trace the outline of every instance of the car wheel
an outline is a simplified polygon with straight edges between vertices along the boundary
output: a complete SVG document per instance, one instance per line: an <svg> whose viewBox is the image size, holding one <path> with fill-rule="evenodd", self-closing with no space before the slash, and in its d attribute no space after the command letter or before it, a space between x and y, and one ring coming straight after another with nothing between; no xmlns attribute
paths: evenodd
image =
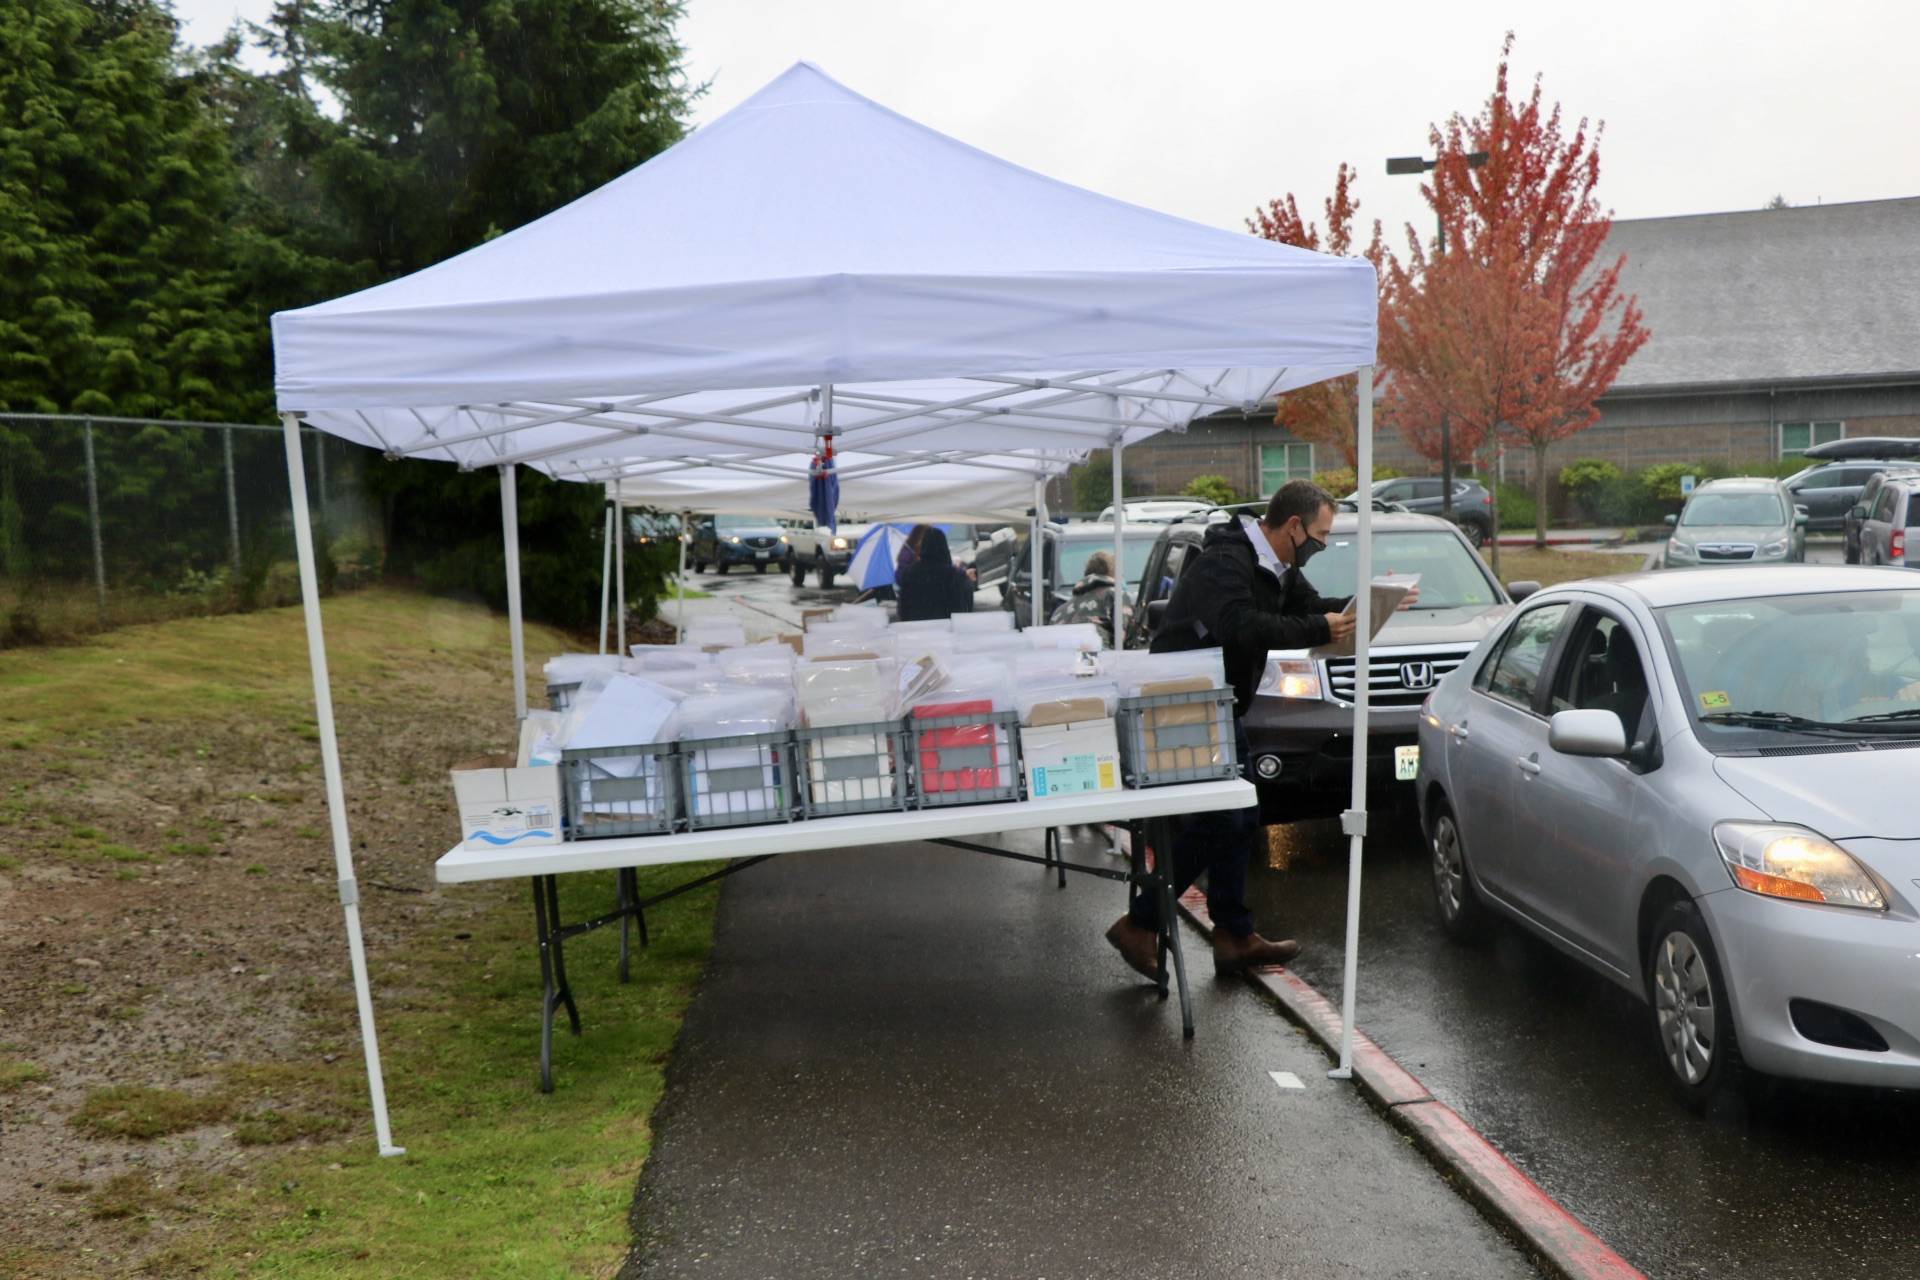
<svg viewBox="0 0 1920 1280"><path fill-rule="evenodd" d="M817 567L817 575L819 587L823 590L831 588L836 574L827 563L823 561Z"/></svg>
<svg viewBox="0 0 1920 1280"><path fill-rule="evenodd" d="M1861 563L1862 556L1860 547L1857 543L1849 541L1846 545L1844 558L1847 565L1857 565Z"/></svg>
<svg viewBox="0 0 1920 1280"><path fill-rule="evenodd" d="M692 563L693 571L697 574L704 574L706 571L706 561L696 559Z"/></svg>
<svg viewBox="0 0 1920 1280"><path fill-rule="evenodd" d="M1471 545L1476 549L1482 548L1488 540L1487 526L1483 522L1476 520L1470 520L1462 523L1461 528Z"/></svg>
<svg viewBox="0 0 1920 1280"><path fill-rule="evenodd" d="M787 567L793 587L804 587L805 577L805 567L797 558L789 559Z"/></svg>
<svg viewBox="0 0 1920 1280"><path fill-rule="evenodd" d="M1430 835L1431 866L1437 919L1444 933L1456 941L1471 941L1485 933L1486 911L1475 895L1462 838L1452 811L1442 802L1436 815Z"/></svg>
<svg viewBox="0 0 1920 1280"><path fill-rule="evenodd" d="M1645 968L1656 1039L1675 1096L1692 1110L1703 1110L1715 1096L1735 1085L1744 1072L1726 989L1710 936L1693 902L1684 900L1670 905L1656 922L1650 941Z"/></svg>
<svg viewBox="0 0 1920 1280"><path fill-rule="evenodd" d="M728 562L723 559L717 562L715 568L715 572L721 575L727 574L731 566Z"/></svg>

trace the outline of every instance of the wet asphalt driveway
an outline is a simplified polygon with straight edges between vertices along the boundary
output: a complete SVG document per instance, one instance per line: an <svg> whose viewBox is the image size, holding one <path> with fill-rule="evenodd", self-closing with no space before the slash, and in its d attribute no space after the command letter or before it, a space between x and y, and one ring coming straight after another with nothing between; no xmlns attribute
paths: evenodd
<svg viewBox="0 0 1920 1280"><path fill-rule="evenodd" d="M1379 824L1365 878L1357 1023L1597 1234L1652 1277L1804 1278L1920 1276L1920 1095L1772 1083L1752 1099L1697 1118L1669 1099L1645 1009L1630 995L1512 927L1499 926L1485 944L1466 948L1446 941L1433 923L1428 868L1411 821ZM1345 846L1329 823L1286 828L1292 861L1286 871L1255 875L1253 893L1261 922L1282 923L1306 945L1294 969L1334 1000L1339 999L1346 864Z"/></svg>

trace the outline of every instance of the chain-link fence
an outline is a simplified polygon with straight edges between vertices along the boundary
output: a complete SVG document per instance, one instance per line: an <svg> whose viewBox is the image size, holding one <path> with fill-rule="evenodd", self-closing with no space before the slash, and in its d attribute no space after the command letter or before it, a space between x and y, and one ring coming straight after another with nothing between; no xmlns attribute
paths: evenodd
<svg viewBox="0 0 1920 1280"><path fill-rule="evenodd" d="M0 413L0 647L48 642L127 623L245 610L295 602L299 596L283 435L278 427ZM371 450L306 430L303 453L323 592L378 574L383 557L380 521L366 494L366 470L378 458Z"/></svg>

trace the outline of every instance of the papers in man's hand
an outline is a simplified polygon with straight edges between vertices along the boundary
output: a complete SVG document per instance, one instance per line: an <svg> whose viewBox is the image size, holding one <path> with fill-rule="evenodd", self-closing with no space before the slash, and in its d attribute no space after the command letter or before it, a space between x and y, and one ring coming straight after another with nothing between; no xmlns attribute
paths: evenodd
<svg viewBox="0 0 1920 1280"><path fill-rule="evenodd" d="M1371 599L1370 640L1375 637L1420 580L1418 574L1384 575L1373 578L1370 585ZM1310 656L1317 658L1350 657L1355 655L1355 637L1351 635L1342 640L1316 647L1310 651ZM1357 595L1342 613L1352 617L1357 611Z"/></svg>

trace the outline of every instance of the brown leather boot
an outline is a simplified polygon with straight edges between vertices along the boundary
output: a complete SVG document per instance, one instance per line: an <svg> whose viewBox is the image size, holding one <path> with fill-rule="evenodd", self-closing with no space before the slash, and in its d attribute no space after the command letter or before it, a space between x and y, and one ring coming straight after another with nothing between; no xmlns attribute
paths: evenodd
<svg viewBox="0 0 1920 1280"><path fill-rule="evenodd" d="M1144 977L1157 982L1160 976L1158 958L1158 935L1153 931L1135 923L1129 915L1122 915L1105 933L1106 940L1114 947L1129 966Z"/></svg>
<svg viewBox="0 0 1920 1280"><path fill-rule="evenodd" d="M1229 934L1216 924L1210 934L1216 975L1225 976L1242 972L1250 968L1283 965L1299 952L1299 944L1293 940L1267 940L1255 932L1243 937Z"/></svg>

